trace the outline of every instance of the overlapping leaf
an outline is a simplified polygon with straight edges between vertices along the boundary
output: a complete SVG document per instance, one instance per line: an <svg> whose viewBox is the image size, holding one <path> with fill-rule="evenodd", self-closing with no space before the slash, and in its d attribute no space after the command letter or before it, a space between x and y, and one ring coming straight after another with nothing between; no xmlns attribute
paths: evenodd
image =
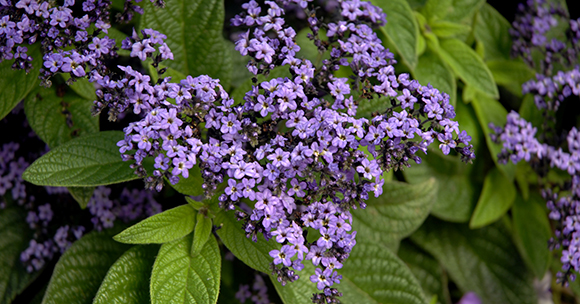
<svg viewBox="0 0 580 304"><path fill-rule="evenodd" d="M426 85L430 83L433 87L437 88L440 91L449 94L450 98L450 102L452 105L456 105L457 86L455 78L452 71L447 66L439 57L435 52L427 48L425 52L419 57L419 61L417 66L412 73L414 78L418 80L422 85Z"/></svg>
<svg viewBox="0 0 580 304"><path fill-rule="evenodd" d="M516 195L515 185L496 167L488 172L484 182L482 191L476 207L470 221L469 225L471 229L480 228L496 221L504 215L509 210L515 199Z"/></svg>
<svg viewBox="0 0 580 304"><path fill-rule="evenodd" d="M509 34L510 24L501 14L490 5L486 3L481 8L478 13L476 25L474 29L475 39L483 44L485 56L483 57L487 60L498 60L502 59L509 60L512 41Z"/></svg>

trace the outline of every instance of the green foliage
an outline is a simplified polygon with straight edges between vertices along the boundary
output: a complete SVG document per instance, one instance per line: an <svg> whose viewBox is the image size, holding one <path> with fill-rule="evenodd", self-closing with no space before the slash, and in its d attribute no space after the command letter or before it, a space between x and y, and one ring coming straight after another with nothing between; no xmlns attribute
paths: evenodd
<svg viewBox="0 0 580 304"><path fill-rule="evenodd" d="M187 195L195 196L202 195L204 192L203 187L202 189L203 180L199 166L195 166L189 170L189 177L187 178L180 177L179 182L174 185L169 182L168 179L165 179L167 184L168 184L177 191L182 194Z"/></svg>
<svg viewBox="0 0 580 304"><path fill-rule="evenodd" d="M96 90L94 84L89 82L87 78L78 78L68 87L73 91L82 98L87 99L92 102L96 99ZM70 75L66 73L62 73L61 75L66 82L70 79Z"/></svg>
<svg viewBox="0 0 580 304"><path fill-rule="evenodd" d="M149 280L154 262L160 246L152 245L144 245L142 246L135 246L128 250L111 266L99 288L97 293L92 303L95 304L133 304L150 303L149 288Z"/></svg>
<svg viewBox="0 0 580 304"><path fill-rule="evenodd" d="M211 235L213 225L211 219L201 212L197 213L197 220L195 228L194 235L192 250L192 255L198 254L202 249L208 240Z"/></svg>
<svg viewBox="0 0 580 304"><path fill-rule="evenodd" d="M453 280L463 292L475 291L484 303L516 303L520 304L537 303L536 295L533 285L533 276L521 259L511 238L511 234L500 222L477 230L471 230L465 225L447 223L430 217L425 224L410 238L423 249L433 255L443 266Z"/></svg>
<svg viewBox="0 0 580 304"><path fill-rule="evenodd" d="M413 70L412 75L416 79L422 84L427 84L429 83L440 91L450 95L450 102L452 105L456 105L457 93L457 86L455 78L452 71L448 67L432 49L428 48L419 58L418 66Z"/></svg>
<svg viewBox="0 0 580 304"><path fill-rule="evenodd" d="M499 59L501 60L491 60L486 63L492 74L497 84L503 86L516 96L521 97L522 95L522 84L534 78L534 71L530 68L522 61Z"/></svg>
<svg viewBox="0 0 580 304"><path fill-rule="evenodd" d="M516 195L515 186L496 166L487 173L484 181L483 188L476 207L470 221L469 226L471 229L480 228L496 221L504 215L509 210L515 199Z"/></svg>
<svg viewBox="0 0 580 304"><path fill-rule="evenodd" d="M182 238L166 244L162 245L154 264L151 277L150 289L151 295L151 303L176 303L191 304L195 303L202 304L209 304L217 302L220 284L221 257L219 252L219 248L215 237L211 236L199 254L192 255L192 236L189 235Z"/></svg>
<svg viewBox="0 0 580 304"><path fill-rule="evenodd" d="M72 197L78 202L80 207L82 209L86 208L94 192L95 187L68 187L68 190Z"/></svg>
<svg viewBox="0 0 580 304"><path fill-rule="evenodd" d="M490 5L486 3L480 9L476 18L476 25L474 31L475 39L483 45L484 51L484 59L489 60L500 60L502 59L509 60L512 41L508 30L512 27L507 20L496 10Z"/></svg>
<svg viewBox="0 0 580 304"><path fill-rule="evenodd" d="M437 37L444 38L451 38L460 35L468 34L471 30L471 28L462 24L446 21L438 21L430 24L431 30Z"/></svg>
<svg viewBox="0 0 580 304"><path fill-rule="evenodd" d="M192 232L196 223L195 218L195 211L191 205L187 204L173 208L152 216L126 229L113 237L116 241L128 244L149 244L153 243L158 244L170 242L181 238Z"/></svg>
<svg viewBox="0 0 580 304"><path fill-rule="evenodd" d="M112 236L118 229L114 228L100 232L92 232L84 236L73 244L61 257L55 267L54 271L43 299L43 304L53 304L68 303L72 304L91 303L103 279L106 275L109 268L130 246L113 241Z"/></svg>
<svg viewBox="0 0 580 304"><path fill-rule="evenodd" d="M40 52L40 46L37 44L29 47L29 55L33 57L33 69L27 74L21 70L13 70L12 67L14 60L5 60L0 63L0 85L0 120L10 113L15 106L22 100L34 89L39 85L38 77L40 72L40 68L42 64L42 56Z"/></svg>
<svg viewBox="0 0 580 304"><path fill-rule="evenodd" d="M220 79L220 83L227 88L231 79L232 65L231 53L225 40L222 36L222 32L224 20L224 6L223 1L211 0L167 0L164 9L155 8L151 3L147 2L144 6L145 11L141 18L140 29L152 28L166 35L166 42L174 54L174 60L164 61L167 66L185 74L195 76L205 74Z"/></svg>
<svg viewBox="0 0 580 304"><path fill-rule="evenodd" d="M59 146L41 157L28 167L22 177L27 181L37 185L76 187L86 187L118 183L139 178L130 167L130 162L125 162L120 158L117 142L125 138L122 131L104 131L77 138Z"/></svg>

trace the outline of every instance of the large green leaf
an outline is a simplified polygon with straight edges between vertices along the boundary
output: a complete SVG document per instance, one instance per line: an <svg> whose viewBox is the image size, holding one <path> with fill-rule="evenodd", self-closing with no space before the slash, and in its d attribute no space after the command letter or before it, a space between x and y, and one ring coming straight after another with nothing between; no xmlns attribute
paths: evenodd
<svg viewBox="0 0 580 304"><path fill-rule="evenodd" d="M364 235L365 239L374 241L392 247L396 247L399 241L416 230L427 217L437 197L438 186L435 179L432 178L424 182L412 185L400 182L388 182L383 185L383 193L379 198L371 197L367 202L367 207L364 209L353 210L353 228L360 235Z"/></svg>
<svg viewBox="0 0 580 304"><path fill-rule="evenodd" d="M490 5L486 3L480 9L477 16L477 21L474 30L474 34L477 41L483 44L484 50L484 58L487 60L497 60L502 59L509 60L512 42L509 32L511 25L501 14Z"/></svg>
<svg viewBox="0 0 580 304"><path fill-rule="evenodd" d="M514 234L524 259L533 271L535 275L538 279L542 279L550 264L551 255L547 245L552 235L550 224L544 206L545 202L538 193L533 193L527 201L518 195L512 208Z"/></svg>
<svg viewBox="0 0 580 304"><path fill-rule="evenodd" d="M423 182L433 177L437 180L438 189L437 194L437 199L432 208L431 213L439 218L455 222L467 222L471 216L474 207L478 199L481 186L477 183L469 178L473 170L473 166L468 164L462 163L458 158L449 156L442 155L439 151L429 151L428 155L422 156L423 162L419 165L412 166L411 168L405 169L404 174L407 181L414 184Z"/></svg>
<svg viewBox="0 0 580 304"><path fill-rule="evenodd" d="M476 207L470 221L469 225L471 229L479 228L485 226L494 222L501 218L511 207L516 197L516 191L514 183L507 178L497 167L493 167L487 174L485 178L482 191Z"/></svg>
<svg viewBox="0 0 580 304"><path fill-rule="evenodd" d="M296 55L297 58L304 58L310 60L314 64L320 64L322 59L330 59L330 52L320 53L317 46L308 38L308 34L312 34L312 30L308 27L305 27L297 33L295 39L296 43L300 46L300 51ZM326 34L326 30L321 29L318 34L323 40L327 37Z"/></svg>
<svg viewBox="0 0 580 304"><path fill-rule="evenodd" d="M169 185L177 191L185 195L196 196L204 194L204 190L201 185L204 183L199 166L194 166L189 172L189 177L187 178L180 177L179 182L174 185L168 182Z"/></svg>
<svg viewBox="0 0 580 304"><path fill-rule="evenodd" d="M12 65L15 60L5 60L0 63L0 85L0 120L4 118L16 105L28 95L30 91L37 87L39 84L38 76L42 63L42 56L39 44L36 44L32 46L28 46L29 50L29 55L33 57L33 68L27 75L24 70L12 70Z"/></svg>
<svg viewBox="0 0 580 304"><path fill-rule="evenodd" d="M94 84L89 82L87 78L78 78L68 87L73 91L81 97L88 100L92 102L96 99L96 90ZM70 79L70 74L66 73L63 73L62 76L65 81L69 81L67 80Z"/></svg>
<svg viewBox="0 0 580 304"><path fill-rule="evenodd" d="M130 167L131 162L124 162L121 157L116 143L124 138L124 134L120 131L104 131L76 138L54 149L35 161L23 174L23 178L27 181L37 185L79 187L86 187L112 184L133 180L139 178Z"/></svg>
<svg viewBox="0 0 580 304"><path fill-rule="evenodd" d="M403 240L397 254L407 265L413 274L419 281L424 291L429 298L436 294L439 303L451 303L450 295L447 286L447 275L441 265L430 255L408 240Z"/></svg>
<svg viewBox="0 0 580 304"><path fill-rule="evenodd" d="M428 303L417 280L406 265L393 253L385 247L375 242L363 240L359 238L350 256L345 262L343 268L337 271L343 276L340 284L332 286L338 288L343 294L341 301L345 303L370 304L393 304ZM285 286L281 286L274 278L271 279L284 303L309 303L312 294L320 292L316 289L316 285L310 281L310 275L314 274L314 268L309 261L305 268L299 273L300 279Z"/></svg>
<svg viewBox="0 0 580 304"><path fill-rule="evenodd" d="M99 288L97 293L92 304L138 304L150 302L149 287L149 282L154 262L160 246L152 245L144 245L142 246L135 246L124 253L110 268Z"/></svg>
<svg viewBox="0 0 580 304"><path fill-rule="evenodd" d="M451 8L446 15L446 21L457 22L468 19L473 17L473 15L487 2L484 0L452 0Z"/></svg>
<svg viewBox="0 0 580 304"><path fill-rule="evenodd" d="M419 32L418 25L411 8L405 0L372 0L371 2L382 9L387 15L387 23L382 29L383 32L394 45L399 54L408 66L412 69L417 65L417 54L416 49Z"/></svg>
<svg viewBox="0 0 580 304"><path fill-rule="evenodd" d="M499 59L501 60L490 60L486 63L492 74L496 83L506 88L513 94L522 97L522 85L534 77L534 71L530 68L522 61Z"/></svg>
<svg viewBox="0 0 580 304"><path fill-rule="evenodd" d="M499 98L499 93L491 73L477 53L463 42L457 39L445 39L440 41L440 51L439 53L448 65L450 66L457 76L467 84L474 87L479 91L495 98Z"/></svg>
<svg viewBox="0 0 580 304"><path fill-rule="evenodd" d="M5 209L0 209L0 303L11 303L14 298L20 293L38 276L39 272L28 273L20 260L20 255L29 245L32 234L26 222L26 213L20 207L9 207Z"/></svg>
<svg viewBox="0 0 580 304"><path fill-rule="evenodd" d="M437 21L430 24L431 30L437 37L444 38L449 38L467 34L471 31L470 27L463 24L453 22L445 21Z"/></svg>
<svg viewBox="0 0 580 304"><path fill-rule="evenodd" d="M188 303L207 304L216 303L218 298L220 284L221 266L221 258L218 245L216 239L212 236L206 243L203 249L196 255L191 256L192 242L192 234L178 240L162 245L153 267L150 286L152 303Z"/></svg>
<svg viewBox="0 0 580 304"><path fill-rule="evenodd" d="M474 291L482 299L483 303L495 304L494 303L516 304L538 303L533 285L533 276L520 257L516 248L512 241L510 232L500 223L475 230L470 230L467 225L447 223L430 217L425 224L410 238L423 249L433 255L445 268L453 280L463 292Z"/></svg>
<svg viewBox="0 0 580 304"><path fill-rule="evenodd" d="M251 239L247 238L242 227L242 223L235 218L234 212L220 211L214 220L214 225L222 227L216 231L218 235L226 247L239 259L247 265L252 268L265 273L271 273L269 266L273 259L269 256L269 252L280 247L274 240L266 241L262 235L258 236L257 242L253 242Z"/></svg>
<svg viewBox="0 0 580 304"><path fill-rule="evenodd" d="M41 87L37 87L25 100L24 106L26 115L31 127L35 132L50 148L54 148L76 137L97 132L99 131L99 122L98 117L91 116L92 101L80 97L72 92L67 93L61 97L58 96L55 88L48 89Z"/></svg>
<svg viewBox="0 0 580 304"><path fill-rule="evenodd" d="M429 83L435 88L442 92L449 94L450 98L450 102L452 105L456 105L457 86L455 78L452 71L448 67L439 57L438 55L429 48L427 48L425 52L419 57L419 61L417 67L412 72L413 77L418 80L421 84L426 85Z"/></svg>
<svg viewBox="0 0 580 304"><path fill-rule="evenodd" d="M82 209L86 208L94 192L95 187L68 187L68 190L71 195L79 204L81 208Z"/></svg>
<svg viewBox="0 0 580 304"><path fill-rule="evenodd" d="M144 6L145 11L141 18L140 29L152 28L166 35L166 42L174 54L174 61L168 60L163 64L187 75L197 76L205 74L219 79L222 85L227 87L231 78L232 61L231 53L225 40L222 36L222 32L224 21L224 1L212 0L167 0L163 9L156 8L148 1Z"/></svg>
<svg viewBox="0 0 580 304"><path fill-rule="evenodd" d="M115 242L111 237L120 229L114 228L100 232L93 232L86 235L72 245L61 257L55 267L42 303L45 304L59 304L63 303L72 304L91 303L98 289L110 266L130 247L126 245Z"/></svg>
<svg viewBox="0 0 580 304"><path fill-rule="evenodd" d="M192 254L196 254L200 252L204 246L211 234L213 225L211 219L201 212L197 213L197 220L194 233L194 238L192 248Z"/></svg>
<svg viewBox="0 0 580 304"><path fill-rule="evenodd" d="M183 237L193 231L195 223L195 211L191 205L187 204L173 208L152 216L126 229L114 237L116 241L129 244L149 244L154 243L159 244L173 241Z"/></svg>

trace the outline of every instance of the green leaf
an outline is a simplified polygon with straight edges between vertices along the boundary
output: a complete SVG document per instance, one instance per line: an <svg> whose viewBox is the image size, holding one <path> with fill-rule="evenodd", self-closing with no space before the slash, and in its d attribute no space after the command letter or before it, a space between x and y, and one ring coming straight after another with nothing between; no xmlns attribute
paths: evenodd
<svg viewBox="0 0 580 304"><path fill-rule="evenodd" d="M221 258L218 245L216 239L212 235L198 255L191 256L192 240L191 234L178 240L162 245L153 267L150 286L152 303L191 303L206 304L216 303L218 298L220 284L221 266Z"/></svg>
<svg viewBox="0 0 580 304"><path fill-rule="evenodd" d="M372 195L367 202L367 208L355 210L351 211L353 218L353 228L360 235L364 235L365 239L375 241L382 244L387 245L392 248L397 246L400 240L414 232L427 217L436 199L438 186L435 179L432 178L424 182L415 185L399 182L388 182L383 185L383 194L377 198Z"/></svg>
<svg viewBox="0 0 580 304"><path fill-rule="evenodd" d="M445 39L440 41L440 55L451 68L459 78L467 84L488 95L495 98L499 98L499 93L491 73L477 53L463 42L457 39Z"/></svg>
<svg viewBox="0 0 580 304"><path fill-rule="evenodd" d="M233 42L227 41L228 47L232 55L232 67L233 65L232 74L232 79L231 84L234 89L242 85L246 80L250 79L254 75L247 70L246 66L249 60L249 57L243 56L236 50Z"/></svg>
<svg viewBox="0 0 580 304"><path fill-rule="evenodd" d="M252 79L248 79L234 90L230 95L231 98L235 100L236 104L240 104L240 103L244 102L244 98L246 93L252 90L253 85L255 85ZM292 77L287 66L278 67L271 71L267 77L261 74L257 76L258 84L264 81L268 81L275 78L284 77ZM245 59L249 57L244 56Z"/></svg>
<svg viewBox="0 0 580 304"><path fill-rule="evenodd" d="M457 22L464 21L473 17L473 15L487 2L484 0L452 0L451 8L447 14L445 20L453 22Z"/></svg>
<svg viewBox="0 0 580 304"><path fill-rule="evenodd" d="M26 221L26 214L24 210L18 207L9 207L5 209L0 209L0 299L0 303L11 303L13 299L25 289L40 273L38 270L33 273L28 273L20 260L20 255L29 245L29 241L33 237Z"/></svg>
<svg viewBox="0 0 580 304"><path fill-rule="evenodd" d="M84 236L73 244L61 257L55 267L42 303L45 304L56 304L65 303L70 304L91 303L103 279L106 275L109 268L125 251L129 249L129 246L115 242L111 237L120 229L114 228L100 232L92 232Z"/></svg>
<svg viewBox="0 0 580 304"><path fill-rule="evenodd" d="M509 210L515 199L516 195L515 185L496 167L494 167L488 172L484 182L482 191L475 210L470 220L469 227L472 229L480 228L496 221L504 215Z"/></svg>
<svg viewBox="0 0 580 304"><path fill-rule="evenodd" d="M492 74L497 84L503 86L513 94L520 97L522 96L522 85L534 77L534 71L526 65L523 61L507 60L491 60L486 63Z"/></svg>
<svg viewBox="0 0 580 304"><path fill-rule="evenodd" d="M416 49L419 32L418 25L412 10L408 3L404 0L371 0L372 4L381 8L387 15L387 24L381 28L382 31L394 45L397 51L407 65L412 69L417 65L417 53Z"/></svg>
<svg viewBox="0 0 580 304"><path fill-rule="evenodd" d="M191 197L186 196L185 198L188 203L196 210L200 210L202 208L206 206L206 204L202 202L193 200Z"/></svg>
<svg viewBox="0 0 580 304"><path fill-rule="evenodd" d="M305 27L297 33L295 39L296 43L300 46L300 51L296 54L296 58L304 58L310 60L314 64L318 62L319 56L321 56L320 59L330 59L330 52L326 51L321 55L316 45L314 45L313 40L310 40L307 36L308 34L312 34L312 30L308 27ZM318 35L322 40L326 39L326 30L321 29Z"/></svg>
<svg viewBox="0 0 580 304"><path fill-rule="evenodd" d="M492 158L496 165L505 175L510 181L514 179L515 173L515 166L512 162L505 164L498 164L498 155L502 149L502 145L494 143L491 139L490 134L494 132L490 129L489 124L492 123L497 126L505 126L507 119L507 111L500 102L485 95L480 93L476 93L472 103L471 103L474 109L481 127L484 132L487 145Z"/></svg>
<svg viewBox="0 0 580 304"><path fill-rule="evenodd" d="M449 291L447 286L448 280L447 276L442 266L430 255L408 240L403 240L397 254L401 260L403 260L420 283L427 297L430 298L436 296L440 303L451 303Z"/></svg>
<svg viewBox="0 0 580 304"><path fill-rule="evenodd" d="M483 45L486 60L510 60L510 56L512 41L509 32L511 25L502 15L489 4L485 3L478 12L476 24L474 30L475 39Z"/></svg>
<svg viewBox="0 0 580 304"><path fill-rule="evenodd" d="M426 156L422 156L423 162L419 165L412 166L404 171L405 178L410 183L415 184L423 182L433 177L437 180L438 189L437 194L437 200L434 204L431 211L432 214L444 220L456 222L467 222L471 216L474 207L478 199L481 186L467 176L473 175L473 166L461 162L457 157L445 156L438 151L430 151Z"/></svg>
<svg viewBox="0 0 580 304"><path fill-rule="evenodd" d="M68 87L71 89L82 98L87 99L92 102L96 99L96 91L95 86L91 83L85 78L78 78ZM69 73L63 73L59 75L61 75L66 82L71 78Z"/></svg>
<svg viewBox="0 0 580 304"><path fill-rule="evenodd" d="M447 15L453 8L452 7L453 0L427 0L421 11L422 15L427 19L431 21L442 19L444 19Z"/></svg>
<svg viewBox="0 0 580 304"><path fill-rule="evenodd" d="M123 161L116 144L125 137L122 131L103 131L74 139L58 147L39 158L33 164L29 166L23 174L23 178L27 181L37 185L76 187L87 187L119 183L139 178L130 167L131 163Z"/></svg>
<svg viewBox="0 0 580 304"><path fill-rule="evenodd" d="M119 304L133 304L150 303L149 290L149 282L155 258L159 250L159 246L153 245L145 245L143 246L135 246L127 251L111 266L99 288L97 293L92 303L95 304L108 304L112 303Z"/></svg>
<svg viewBox="0 0 580 304"><path fill-rule="evenodd" d="M545 121L543 111L538 109L535 103L534 99L534 95L530 94L526 94L523 99L522 104L520 105L519 112L520 116L528 122L532 123L533 126L539 129Z"/></svg>
<svg viewBox="0 0 580 304"><path fill-rule="evenodd" d="M15 60L5 60L0 63L0 75L3 75L0 79L0 108L0 120L10 113L15 106L22 100L35 88L40 84L38 78L42 62L42 55L40 51L40 46L38 43L32 46L28 46L29 51L28 54L34 58L32 63L33 67L30 73L26 74L24 70L12 70L12 65Z"/></svg>
<svg viewBox="0 0 580 304"><path fill-rule="evenodd" d="M31 127L40 138L52 149L65 143L76 137L98 132L99 130L99 119L91 114L92 101L80 97L73 93L69 93L65 94L61 97L57 96L55 88L47 89L42 87L38 87L25 99L24 106L26 115Z"/></svg>
<svg viewBox="0 0 580 304"><path fill-rule="evenodd" d="M126 229L113 237L116 241L128 244L158 244L170 242L186 236L193 231L195 223L195 210L188 204L173 208L152 216Z"/></svg>
<svg viewBox="0 0 580 304"><path fill-rule="evenodd" d="M189 177L185 178L181 177L178 183L174 185L172 184L166 179L169 185L177 191L185 195L196 196L204 194L204 189L202 188L203 180L199 166L195 165L192 169L189 170Z"/></svg>
<svg viewBox="0 0 580 304"><path fill-rule="evenodd" d="M417 67L412 72L414 78L418 80L421 84L426 85L429 83L440 91L450 95L450 103L455 106L456 104L457 87L455 78L452 71L448 67L431 48L427 48L425 52L419 57L419 61Z"/></svg>
<svg viewBox="0 0 580 304"><path fill-rule="evenodd" d="M464 35L470 32L471 28L462 24L446 21L438 21L430 24L431 30L434 34L441 38L449 38L454 37L460 35Z"/></svg>
<svg viewBox="0 0 580 304"><path fill-rule="evenodd" d="M391 97L382 97L379 98L375 97L372 99L361 99L357 109L356 117L361 118L365 117L367 118L372 117L372 113L378 112L380 113L386 111L391 105Z"/></svg>
<svg viewBox="0 0 580 304"><path fill-rule="evenodd" d="M530 199L526 201L519 195L518 195L512 208L513 225L515 238L522 254L522 256L538 279L543 278L550 264L551 255L547 245L552 235L551 228L545 209L545 202L539 194L535 193L530 195Z"/></svg>
<svg viewBox="0 0 580 304"><path fill-rule="evenodd" d="M192 255L198 254L204 246L211 234L213 225L212 224L212 220L205 215L201 211L197 215L197 220L194 232L194 236L192 250Z"/></svg>
<svg viewBox="0 0 580 304"><path fill-rule="evenodd" d="M533 276L527 268L519 256L516 248L512 241L510 232L501 224L495 224L476 230L471 230L465 225L448 223L430 217L419 230L411 236L412 241L431 254L445 267L450 277L457 285L462 292L474 291L482 299L482 303L508 303L526 304L537 303L536 295L533 285Z"/></svg>
<svg viewBox="0 0 580 304"><path fill-rule="evenodd" d="M145 13L141 16L140 29L151 28L159 31L168 37L165 41L172 51L174 56L174 61L169 60L164 62L167 66L185 74L194 76L207 75L219 79L222 86L228 88L232 70L231 54L225 40L222 36L222 32L224 21L224 1L212 0L167 0L164 8L160 9L147 2L144 6Z"/></svg>
<svg viewBox="0 0 580 304"><path fill-rule="evenodd" d="M81 209L85 209L87 206L94 192L95 187L68 187L68 190L71 195L79 204L81 208Z"/></svg>
<svg viewBox="0 0 580 304"><path fill-rule="evenodd" d="M338 271L343 277L337 288L344 294L341 298L342 303L373 304L384 303L403 304L428 303L417 280L406 265L393 253L385 247L375 242L369 242L358 238L351 254L344 264L343 268ZM299 273L300 279L283 287L272 277L272 281L284 303L308 303L313 293L319 293L315 284L310 281L310 275L314 273L314 267L309 262L304 269Z"/></svg>

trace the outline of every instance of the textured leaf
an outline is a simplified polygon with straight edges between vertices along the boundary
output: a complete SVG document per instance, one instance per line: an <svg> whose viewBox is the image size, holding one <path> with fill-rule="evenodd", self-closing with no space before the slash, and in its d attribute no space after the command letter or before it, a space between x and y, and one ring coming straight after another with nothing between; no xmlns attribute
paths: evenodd
<svg viewBox="0 0 580 304"><path fill-rule="evenodd" d="M437 21L430 25L432 32L437 36L441 38L449 38L469 33L471 30L471 28L462 24L452 22L444 21Z"/></svg>
<svg viewBox="0 0 580 304"><path fill-rule="evenodd" d="M429 298L436 294L439 303L451 303L449 292L447 286L447 276L442 267L431 255L425 252L408 240L402 242L397 254L406 264L420 283L428 298Z"/></svg>
<svg viewBox="0 0 580 304"><path fill-rule="evenodd" d="M221 258L218 245L215 238L212 235L198 255L191 256L192 240L192 236L190 235L181 239L162 245L153 267L150 286L152 303L188 303L209 304L217 302L220 284L221 266Z"/></svg>
<svg viewBox="0 0 580 304"><path fill-rule="evenodd" d="M416 230L427 217L437 197L437 192L438 186L434 178L428 180L419 184L412 185L400 182L388 182L383 185L383 194L376 199L373 195L367 202L367 208L355 210L351 212L353 216L353 229L360 235L364 235L365 240L371 240L386 245L397 244L400 240L409 235Z"/></svg>
<svg viewBox="0 0 580 304"><path fill-rule="evenodd" d="M431 22L435 20L444 19L447 15L453 8L452 7L453 0L427 0L421 11L423 16Z"/></svg>
<svg viewBox="0 0 580 304"><path fill-rule="evenodd" d="M438 55L429 48L427 48L423 54L419 58L418 66L412 72L414 78L418 80L421 84L426 85L430 83L432 86L440 91L450 95L450 101L452 105L456 105L457 86L455 78L452 71L447 66L439 57Z"/></svg>
<svg viewBox="0 0 580 304"><path fill-rule="evenodd" d="M411 8L405 0L372 0L371 2L382 9L387 15L388 22L382 29L383 32L394 45L399 54L408 66L412 69L417 65L417 53L416 49L417 45L417 37L419 33L418 25Z"/></svg>
<svg viewBox="0 0 580 304"><path fill-rule="evenodd" d="M95 187L68 187L68 190L71 195L79 204L81 208L81 209L85 209L87 206L94 192Z"/></svg>
<svg viewBox="0 0 580 304"><path fill-rule="evenodd" d="M447 64L450 66L457 76L467 84L488 95L495 98L499 98L499 93L491 73L477 53L463 42L457 39L446 39L440 41L440 54Z"/></svg>
<svg viewBox="0 0 580 304"><path fill-rule="evenodd" d="M247 63L248 63L249 57L243 56L236 50L233 42L227 41L228 47L232 55L232 77L231 84L233 88L236 88L243 84L247 80L252 78L253 74L248 71L246 67Z"/></svg>
<svg viewBox="0 0 580 304"><path fill-rule="evenodd" d="M305 27L297 33L295 38L296 42L300 47L300 51L296 55L297 58L304 58L309 60L315 64L319 58L320 53L317 46L307 37L308 34L312 34L312 30L308 27ZM330 59L330 52L326 51L321 55L320 60L325 59ZM326 30L321 29L318 34L321 39L326 39Z"/></svg>
<svg viewBox="0 0 580 304"><path fill-rule="evenodd" d="M519 195L518 195L512 208L514 234L521 250L522 256L538 279L543 278L550 264L551 255L547 245L549 240L552 236L550 224L544 207L545 202L539 194L531 194L529 200L525 200Z"/></svg>
<svg viewBox="0 0 580 304"><path fill-rule="evenodd" d="M242 223L235 218L234 212L227 212L223 211L218 213L214 221L214 225L220 227L216 232L226 247L239 259L251 268L267 273L271 272L269 265L273 259L269 256L269 252L275 249L279 249L280 245L273 240L266 241L262 235L258 236L257 242L253 242L251 239L247 238L242 227Z"/></svg>
<svg viewBox="0 0 580 304"><path fill-rule="evenodd" d="M27 181L37 185L76 187L86 187L112 184L133 180L139 178L130 167L131 162L123 162L116 143L124 138L123 131L104 131L76 138L54 149L35 161L23 174L23 178Z"/></svg>
<svg viewBox="0 0 580 304"><path fill-rule="evenodd" d="M186 236L193 231L195 223L195 212L192 206L187 204L173 208L152 216L126 229L113 237L116 241L129 244L149 244L153 243L158 244L170 242Z"/></svg>
<svg viewBox="0 0 580 304"><path fill-rule="evenodd" d="M40 272L28 273L20 260L20 256L21 252L28 248L30 239L32 238L32 234L25 219L27 214L21 208L15 207L9 207L5 209L0 209L0 303L11 303L14 298L19 294L37 277Z"/></svg>
<svg viewBox="0 0 580 304"><path fill-rule="evenodd" d="M72 245L61 257L55 267L42 303L45 304L58 304L65 303L70 304L91 303L103 279L106 275L109 268L130 246L113 241L112 236L120 229L114 228L100 232L93 232L86 235Z"/></svg>
<svg viewBox="0 0 580 304"><path fill-rule="evenodd" d="M381 113L391 106L391 97L382 97L380 98L366 99L361 99L357 109L356 117L360 118L367 117L365 118L372 117L373 113L377 112Z"/></svg>
<svg viewBox="0 0 580 304"><path fill-rule="evenodd" d="M96 90L94 84L90 83L87 78L78 78L68 87L73 91L82 98L87 99L92 102L96 99ZM61 75L66 82L70 78L70 74L66 73L62 73Z"/></svg>
<svg viewBox="0 0 580 304"><path fill-rule="evenodd" d="M478 13L477 20L474 30L475 37L478 42L482 43L486 60L499 60L501 59L510 60L510 54L512 42L509 32L511 25L501 14L490 5L486 3L481 8Z"/></svg>
<svg viewBox="0 0 580 304"><path fill-rule="evenodd" d="M423 162L419 165L412 166L404 171L405 178L410 183L414 184L423 182L433 177L437 180L438 189L437 194L437 200L434 204L431 211L432 214L444 220L456 222L467 222L471 216L474 207L478 199L481 186L467 177L473 174L473 166L468 164L463 163L457 158L442 155L439 151L430 151L426 156L422 156Z"/></svg>
<svg viewBox="0 0 580 304"><path fill-rule="evenodd" d="M26 74L24 70L12 70L12 65L15 60L5 60L0 63L0 75L3 75L0 79L0 120L10 113L15 106L28 95L30 91L37 87L39 84L38 76L42 63L42 56L39 44L36 44L32 46L28 46L29 52L27 53L35 59L32 61L33 67L30 73Z"/></svg>
<svg viewBox="0 0 580 304"><path fill-rule="evenodd" d="M168 183L170 186L180 193L187 195L195 196L202 195L204 192L203 187L202 189L203 180L199 166L195 165L192 169L189 170L189 177L185 178L181 177L178 183L174 185L169 182Z"/></svg>
<svg viewBox="0 0 580 304"><path fill-rule="evenodd" d="M451 8L447 14L445 20L453 22L458 22L463 20L472 18L473 16L486 2L485 0L452 0Z"/></svg>
<svg viewBox="0 0 580 304"><path fill-rule="evenodd" d="M408 267L393 253L385 247L379 244L362 240L358 240L350 256L345 262L343 268L337 271L344 276L340 284L336 286L343 295L341 299L342 303L373 304L388 304L427 303L418 281L412 274ZM309 261L305 268L299 273L300 279L283 287L272 277L272 281L284 303L309 303L312 294L320 292L316 289L316 285L310 281L310 275L314 274L314 268Z"/></svg>
<svg viewBox="0 0 580 304"><path fill-rule="evenodd" d="M224 6L223 1L211 0L167 0L164 9L155 8L149 1L144 5L145 13L141 16L140 29L152 28L166 35L167 39L165 41L174 54L174 60L165 61L164 64L186 75L192 76L205 75L220 79L222 85L227 87L231 78L232 69L231 54L222 35L224 20Z"/></svg>
<svg viewBox="0 0 580 304"><path fill-rule="evenodd" d="M192 250L192 254L198 254L204 246L211 234L213 225L212 224L212 220L205 215L201 211L197 215L197 220L195 228L194 235Z"/></svg>
<svg viewBox="0 0 580 304"><path fill-rule="evenodd" d="M42 87L37 87L25 100L24 107L26 115L31 127L40 138L52 149L65 143L76 137L94 133L99 131L99 122L98 117L91 116L92 101L80 97L73 93L68 93L61 97L57 96L56 88L47 89Z"/></svg>
<svg viewBox="0 0 580 304"><path fill-rule="evenodd" d="M469 225L471 229L480 228L496 221L502 217L510 208L514 201L516 196L516 191L515 186L496 166L488 172L484 182L482 191L476 207L470 221Z"/></svg>
<svg viewBox="0 0 580 304"><path fill-rule="evenodd" d="M499 85L503 86L516 96L522 96L522 84L534 78L534 72L522 61L517 61L513 60L491 60L486 63L492 74L496 83Z"/></svg>
<svg viewBox="0 0 580 304"><path fill-rule="evenodd" d="M516 247L512 242L510 233L502 224L496 224L472 231L465 225L447 223L430 217L425 224L410 238L423 249L433 255L445 268L453 280L463 292L475 291L485 304L503 303L507 304L511 303L518 304L537 303L533 282L533 277L519 256Z"/></svg>
<svg viewBox="0 0 580 304"><path fill-rule="evenodd" d="M149 288L149 282L154 262L160 246L152 245L146 245L144 246L135 246L124 253L110 268L99 288L97 293L92 304L133 304L150 303Z"/></svg>

